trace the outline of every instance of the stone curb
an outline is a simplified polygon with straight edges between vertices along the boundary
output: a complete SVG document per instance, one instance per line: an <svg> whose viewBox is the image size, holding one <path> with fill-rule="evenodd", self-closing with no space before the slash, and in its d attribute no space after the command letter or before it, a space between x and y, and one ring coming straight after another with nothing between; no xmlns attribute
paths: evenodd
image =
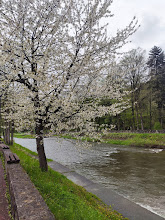
<svg viewBox="0 0 165 220"><path fill-rule="evenodd" d="M19 163L9 163L5 162L5 166L9 185L9 190L11 198L11 210L14 220L55 220L54 216L50 211L42 197L39 192L31 181L28 175L27 174L23 169ZM11 151L8 149L2 149L0 143L0 149L3 153L5 156L5 151Z"/></svg>

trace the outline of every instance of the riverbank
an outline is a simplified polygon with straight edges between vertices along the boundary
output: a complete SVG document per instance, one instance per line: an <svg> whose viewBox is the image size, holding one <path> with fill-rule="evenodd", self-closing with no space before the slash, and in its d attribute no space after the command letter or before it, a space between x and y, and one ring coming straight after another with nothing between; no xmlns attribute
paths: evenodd
<svg viewBox="0 0 165 220"><path fill-rule="evenodd" d="M107 143L121 145L135 146L139 147L156 148L161 148L165 149L165 134L155 133L145 133L141 134L139 133L110 133L104 136L103 135L103 140Z"/></svg>
<svg viewBox="0 0 165 220"><path fill-rule="evenodd" d="M109 143L107 144L121 145L134 146L139 147L154 148L165 149L165 134L157 133L141 133L143 134L137 133L128 133L124 132L122 133L109 133L105 135L101 135L99 138L95 138L83 136L84 137L79 137L75 135L61 135L61 137L71 139L78 139L84 141L94 142Z"/></svg>
<svg viewBox="0 0 165 220"><path fill-rule="evenodd" d="M37 188L44 199L49 208L54 215L56 219L61 220L59 219L76 220L80 219L91 220L96 219L100 220L107 219L125 219L121 215L114 211L109 207L105 205L102 201L92 194L87 192L84 188L79 186L75 184L59 173L56 172L49 168L48 172L42 172L39 168L39 164L38 160L30 156L30 151L23 147L15 143L14 146L10 146L11 151L12 151L18 155L20 159L22 167L23 167L30 177L32 181Z"/></svg>
<svg viewBox="0 0 165 220"><path fill-rule="evenodd" d="M165 149L165 134L163 133L130 133L124 132L120 133L116 133L112 132L114 133L108 133L105 135L100 135L100 137L98 139L96 136L96 138L84 136L79 136L74 133L71 135L65 134L58 136L60 137L69 139L73 139L91 142L98 142L111 144L120 145L134 146L141 147L152 148L156 148ZM33 135L16 133L15 132L14 137L21 138L35 138L35 136Z"/></svg>

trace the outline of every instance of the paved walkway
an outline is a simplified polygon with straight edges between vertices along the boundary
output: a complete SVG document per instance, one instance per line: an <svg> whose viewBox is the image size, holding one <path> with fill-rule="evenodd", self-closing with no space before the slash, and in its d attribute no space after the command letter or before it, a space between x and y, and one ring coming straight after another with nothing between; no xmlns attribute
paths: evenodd
<svg viewBox="0 0 165 220"><path fill-rule="evenodd" d="M73 182L83 187L89 192L93 193L94 194L102 200L105 204L113 206L112 207L112 208L120 213L125 217L129 218L131 220L161 220L165 219L161 217L138 205L117 194L117 193L111 190L112 189L105 188L93 182L82 176L62 165L54 161L53 162L49 162L48 165L54 170L63 174L64 175Z"/></svg>
<svg viewBox="0 0 165 220"><path fill-rule="evenodd" d="M0 159L0 220L10 220L10 218L8 214L8 205L7 200L5 196L6 190L6 183L4 179L4 172L2 164L2 162Z"/></svg>

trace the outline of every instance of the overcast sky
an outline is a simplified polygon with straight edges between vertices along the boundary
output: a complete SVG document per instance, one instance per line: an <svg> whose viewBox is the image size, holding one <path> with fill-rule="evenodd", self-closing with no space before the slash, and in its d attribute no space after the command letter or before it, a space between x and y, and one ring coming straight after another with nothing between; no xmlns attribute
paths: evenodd
<svg viewBox="0 0 165 220"><path fill-rule="evenodd" d="M111 11L114 15L114 17L110 19L110 24L119 29L123 28L127 25L128 25L131 20L134 16L136 16L141 26L138 30L131 38L132 43L126 46L126 49L130 49L140 47L148 52L154 45L161 47L165 52L165 0L114 0L111 6Z"/></svg>

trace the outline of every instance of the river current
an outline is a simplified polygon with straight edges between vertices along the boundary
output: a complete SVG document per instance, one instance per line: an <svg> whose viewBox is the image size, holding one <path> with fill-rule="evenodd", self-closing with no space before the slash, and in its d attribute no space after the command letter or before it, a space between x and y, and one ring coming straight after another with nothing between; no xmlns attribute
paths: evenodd
<svg viewBox="0 0 165 220"><path fill-rule="evenodd" d="M134 147L95 143L90 145L84 142L78 142L74 140L59 139L55 137L44 139L46 156L74 170L91 180L115 191L119 194L155 213L165 218L165 150L157 149L149 149ZM36 144L34 139L21 139L15 138L15 142L31 150L36 152Z"/></svg>

